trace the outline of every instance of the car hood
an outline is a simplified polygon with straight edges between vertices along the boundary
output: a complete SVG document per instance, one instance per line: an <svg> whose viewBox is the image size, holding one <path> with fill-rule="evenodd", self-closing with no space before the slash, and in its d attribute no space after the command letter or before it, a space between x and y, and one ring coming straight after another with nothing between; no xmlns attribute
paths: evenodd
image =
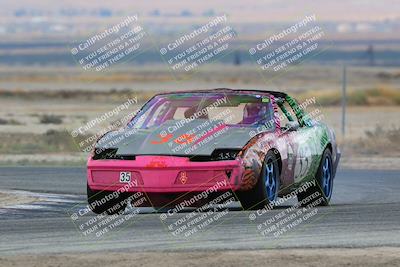
<svg viewBox="0 0 400 267"><path fill-rule="evenodd" d="M198 119L189 122L181 123L175 120L168 121L159 126L152 127L147 129L124 129L106 134L97 143L96 148L118 148L116 155L211 155L215 149L241 149L251 138L257 127L246 127L226 126L221 119L213 121L202 119Z"/></svg>

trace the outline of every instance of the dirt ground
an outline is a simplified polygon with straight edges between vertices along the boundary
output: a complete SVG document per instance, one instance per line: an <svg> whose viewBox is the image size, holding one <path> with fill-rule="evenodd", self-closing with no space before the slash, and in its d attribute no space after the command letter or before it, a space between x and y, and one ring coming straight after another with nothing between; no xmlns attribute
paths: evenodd
<svg viewBox="0 0 400 267"><path fill-rule="evenodd" d="M35 198L24 194L19 194L13 193L13 194L2 192L0 192L0 208L3 207L13 205L23 204L32 202L38 199Z"/></svg>
<svg viewBox="0 0 400 267"><path fill-rule="evenodd" d="M1 266L39 266L43 267L52 266L68 266L72 267L79 266L113 266L117 267L128 266L201 266L217 266L221 267L230 266L282 266L286 267L309 266L361 266L365 267L372 266L400 266L400 248L396 248L380 247L382 248L332 249L280 249L248 251L225 251L203 252L133 252L113 253L95 252L88 254L62 254L40 255L26 255L4 256L0 257Z"/></svg>

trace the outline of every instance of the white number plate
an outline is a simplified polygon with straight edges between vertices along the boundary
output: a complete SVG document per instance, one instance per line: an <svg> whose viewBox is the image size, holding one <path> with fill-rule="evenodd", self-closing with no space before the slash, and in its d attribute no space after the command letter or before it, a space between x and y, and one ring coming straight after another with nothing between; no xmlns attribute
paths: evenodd
<svg viewBox="0 0 400 267"><path fill-rule="evenodd" d="M130 183L131 181L131 172L120 172L120 177L119 179L121 183Z"/></svg>

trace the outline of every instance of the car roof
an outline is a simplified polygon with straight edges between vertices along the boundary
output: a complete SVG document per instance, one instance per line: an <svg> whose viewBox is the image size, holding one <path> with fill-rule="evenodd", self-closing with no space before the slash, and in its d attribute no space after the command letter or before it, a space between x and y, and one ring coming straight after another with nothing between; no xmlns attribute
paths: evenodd
<svg viewBox="0 0 400 267"><path fill-rule="evenodd" d="M156 95L160 95L178 94L195 93L231 93L235 94L235 93L239 94L243 93L244 94L253 94L251 93L258 94L269 94L278 97L284 98L288 95L286 93L278 91L265 90L255 89L237 89L221 88L217 88L215 89L209 89L191 90L179 91L160 93Z"/></svg>

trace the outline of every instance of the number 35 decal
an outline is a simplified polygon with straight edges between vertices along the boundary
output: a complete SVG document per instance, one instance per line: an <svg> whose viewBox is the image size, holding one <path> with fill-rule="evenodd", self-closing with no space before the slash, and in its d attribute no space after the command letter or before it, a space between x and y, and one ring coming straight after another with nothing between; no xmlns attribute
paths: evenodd
<svg viewBox="0 0 400 267"><path fill-rule="evenodd" d="M299 147L296 159L295 168L294 174L296 182L306 176L310 168L311 164L311 160L312 152L309 146L305 143L304 143L299 146Z"/></svg>
<svg viewBox="0 0 400 267"><path fill-rule="evenodd" d="M120 179L119 179L121 183L129 183L131 180L131 172L120 172Z"/></svg>

